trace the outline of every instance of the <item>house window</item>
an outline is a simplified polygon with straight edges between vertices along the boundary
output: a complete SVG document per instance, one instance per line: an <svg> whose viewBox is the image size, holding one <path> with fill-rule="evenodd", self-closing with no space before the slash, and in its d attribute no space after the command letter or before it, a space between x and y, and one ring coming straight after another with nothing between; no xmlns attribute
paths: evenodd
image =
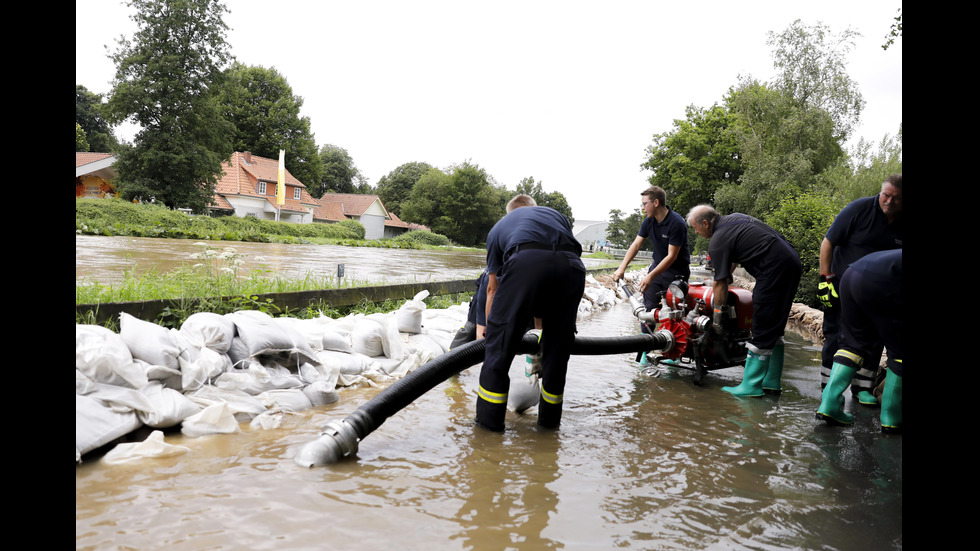
<svg viewBox="0 0 980 551"><path fill-rule="evenodd" d="M295 200L300 200L301 198L301 190L298 186L294 188L293 196Z"/></svg>
<svg viewBox="0 0 980 551"><path fill-rule="evenodd" d="M266 182L261 182L260 180L259 185L259 189L258 191L260 195L266 195L267 191L266 186Z"/></svg>

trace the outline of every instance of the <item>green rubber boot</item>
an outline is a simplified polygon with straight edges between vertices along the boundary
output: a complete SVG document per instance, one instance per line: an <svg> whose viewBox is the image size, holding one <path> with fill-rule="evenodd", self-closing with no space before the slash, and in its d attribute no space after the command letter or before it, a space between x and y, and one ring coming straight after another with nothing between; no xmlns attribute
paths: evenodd
<svg viewBox="0 0 980 551"><path fill-rule="evenodd" d="M889 370L886 375L882 396L882 401L880 418L882 432L893 433L901 432L902 426L902 377Z"/></svg>
<svg viewBox="0 0 980 551"><path fill-rule="evenodd" d="M874 407L879 405L879 400L870 392L866 390L861 390L856 394L856 398L859 403L866 406L870 406Z"/></svg>
<svg viewBox="0 0 980 551"><path fill-rule="evenodd" d="M735 387L723 387L722 390L741 397L755 397L764 395L762 387L762 382L766 375L769 365L771 356L760 356L750 351L747 354L742 383Z"/></svg>
<svg viewBox="0 0 980 551"><path fill-rule="evenodd" d="M769 362L769 366L762 384L762 388L765 393L777 394L781 394L781 377L783 369L785 352L785 344L777 344L772 351Z"/></svg>
<svg viewBox="0 0 980 551"><path fill-rule="evenodd" d="M841 397L858 369L835 362L832 368L829 381L823 391L821 404L816 413L816 418L827 422L832 425L849 425L854 423L854 417L842 410L843 401Z"/></svg>

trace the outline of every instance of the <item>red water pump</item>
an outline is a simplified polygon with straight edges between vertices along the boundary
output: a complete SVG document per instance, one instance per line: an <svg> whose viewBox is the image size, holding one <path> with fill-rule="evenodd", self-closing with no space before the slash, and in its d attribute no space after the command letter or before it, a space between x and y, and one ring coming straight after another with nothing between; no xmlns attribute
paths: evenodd
<svg viewBox="0 0 980 551"><path fill-rule="evenodd" d="M651 312L644 307L642 295L635 294L625 285L621 286L634 308L633 313L641 321L641 331L652 334L669 334L671 343L667 349L647 352L647 357L658 364L670 359L670 364L695 370L694 382L699 385L707 371L720 369L744 364L747 350L745 345L751 336L753 309L751 291L730 285L722 313L723 322L720 328L713 327L712 316L712 281L687 282L679 279L671 284L662 299L660 307Z"/></svg>

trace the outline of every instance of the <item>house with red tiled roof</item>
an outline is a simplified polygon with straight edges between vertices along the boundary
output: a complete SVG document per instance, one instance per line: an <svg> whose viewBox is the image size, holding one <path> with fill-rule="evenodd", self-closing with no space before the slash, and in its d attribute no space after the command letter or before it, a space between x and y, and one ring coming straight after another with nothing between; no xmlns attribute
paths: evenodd
<svg viewBox="0 0 980 551"><path fill-rule="evenodd" d="M76 197L101 197L117 195L113 183L116 176L116 172L113 167L116 157L111 153L76 152Z"/></svg>
<svg viewBox="0 0 980 551"><path fill-rule="evenodd" d="M365 228L365 239L374 239L394 237L413 229L420 229L427 230L427 227L416 224L410 224L401 220L394 214L387 211L378 195L356 194L326 193L319 200L320 206L314 213L314 220L320 222L335 222L345 220L355 220L361 223Z"/></svg>
<svg viewBox="0 0 980 551"><path fill-rule="evenodd" d="M214 205L208 208L213 212L233 213L242 217L251 215L261 219L275 220L278 209L280 221L298 223L310 223L314 221L314 212L320 205L308 192L305 185L293 176L288 170L284 171L285 194L284 203L281 207L277 204L276 192L278 180L278 159L270 159L253 155L249 152L234 152L229 162L223 165L224 173L217 182L215 190Z"/></svg>

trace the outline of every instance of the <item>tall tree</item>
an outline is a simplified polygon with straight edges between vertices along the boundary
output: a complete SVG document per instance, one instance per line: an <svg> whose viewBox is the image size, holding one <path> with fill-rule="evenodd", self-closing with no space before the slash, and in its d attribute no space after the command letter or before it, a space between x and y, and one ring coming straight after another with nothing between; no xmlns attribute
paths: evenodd
<svg viewBox="0 0 980 551"><path fill-rule="evenodd" d="M322 175L318 184L315 197L321 197L323 193L329 192L340 193L359 193L360 174L347 150L338 146L328 144L321 147L320 154L322 169Z"/></svg>
<svg viewBox="0 0 980 551"><path fill-rule="evenodd" d="M119 175L116 184L124 198L155 199L170 207L185 207L201 213L212 203L217 176L222 172L222 163L231 157L234 126L224 118L216 94L223 82L223 70L232 58L225 37L228 28L221 17L229 11L219 0L131 0L126 4L137 11L132 17L138 26L133 39L119 38L119 48L110 56L117 65L105 116L114 124L130 119L141 127L135 138L133 147L120 150L116 164Z"/></svg>
<svg viewBox="0 0 980 551"><path fill-rule="evenodd" d="M225 117L235 125L236 129L232 148L237 151L249 151L262 157L278 159L280 149L285 151L285 165L292 175L304 183L316 198L323 194L315 193L321 182L323 169L321 157L318 153L309 117L300 115L303 99L295 94L285 78L274 69L235 63L226 70L224 84L219 91L219 99Z"/></svg>
<svg viewBox="0 0 980 551"><path fill-rule="evenodd" d="M376 186L376 191L388 211L402 218L402 204L408 200L413 188L420 178L433 167L426 162L409 162L398 166L386 175L381 177Z"/></svg>
<svg viewBox="0 0 980 551"><path fill-rule="evenodd" d="M615 247L626 249L633 243L641 227L644 215L640 209L636 209L630 214L624 217L622 211L618 209L614 209L610 211L610 216L606 231L607 240Z"/></svg>
<svg viewBox="0 0 980 551"><path fill-rule="evenodd" d="M800 20L796 20L780 34L769 31L767 45L774 48L772 53L774 66L778 71L772 87L793 98L803 111L821 110L829 114L834 124L833 135L841 143L846 142L859 121L865 102L857 84L847 73L847 57L861 34L849 28L836 34L825 24L805 25Z"/></svg>
<svg viewBox="0 0 980 551"><path fill-rule="evenodd" d="M505 190L493 184L493 178L477 165L467 162L451 168L448 173L435 169L428 170L414 186L408 200L402 204L402 218L406 221L427 225L435 232L446 236L461 245L470 246L485 242L488 232L504 213L502 202Z"/></svg>
<svg viewBox="0 0 980 551"><path fill-rule="evenodd" d="M535 182L534 177L526 177L517 185L516 194L524 194L532 197L537 205L549 207L555 209L566 217L570 224L574 224L574 219L571 208L563 194L559 192L544 192L541 182Z"/></svg>
<svg viewBox="0 0 980 551"><path fill-rule="evenodd" d="M112 153L118 147L118 143L103 113L104 106L101 95L95 94L82 85L76 85L76 122L84 132L89 146L88 151Z"/></svg>
<svg viewBox="0 0 980 551"><path fill-rule="evenodd" d="M648 182L665 190L669 205L678 212L685 213L696 205L713 202L715 192L725 185L737 183L743 171L736 128L738 116L725 106L715 105L707 109L691 106L686 107L686 119L675 119L672 130L654 136L653 144L646 148L647 159L641 166L652 171Z"/></svg>

